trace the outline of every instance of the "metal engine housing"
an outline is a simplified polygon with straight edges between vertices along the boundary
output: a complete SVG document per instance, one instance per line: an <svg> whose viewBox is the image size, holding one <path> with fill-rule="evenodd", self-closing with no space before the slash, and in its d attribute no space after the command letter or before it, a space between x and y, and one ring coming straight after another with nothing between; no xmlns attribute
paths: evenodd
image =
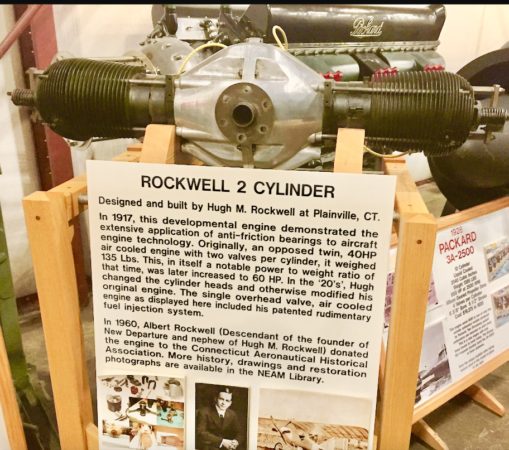
<svg viewBox="0 0 509 450"><path fill-rule="evenodd" d="M322 128L323 95L317 87L323 83L323 78L303 63L277 47L262 44L259 39L253 38L244 43L226 48L189 70L175 81L174 117L178 135L185 139L182 150L193 155L210 165L223 166L251 166L262 168L294 169L320 157L320 147L309 145L308 137Z"/></svg>

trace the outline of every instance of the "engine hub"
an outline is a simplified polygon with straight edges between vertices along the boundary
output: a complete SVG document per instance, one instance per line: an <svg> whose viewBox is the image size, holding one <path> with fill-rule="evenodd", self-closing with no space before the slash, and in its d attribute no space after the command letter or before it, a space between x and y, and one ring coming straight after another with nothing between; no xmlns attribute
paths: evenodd
<svg viewBox="0 0 509 450"><path fill-rule="evenodd" d="M289 54L276 47L264 44L254 37L245 43L225 48L182 75L175 83L175 121L178 133L185 139L181 149L212 165L240 166L246 165L245 156L247 146L252 154L252 166L262 168L295 168L320 157L320 147L309 145L308 137L320 130L322 125L323 95L316 87L324 83L321 76Z"/></svg>

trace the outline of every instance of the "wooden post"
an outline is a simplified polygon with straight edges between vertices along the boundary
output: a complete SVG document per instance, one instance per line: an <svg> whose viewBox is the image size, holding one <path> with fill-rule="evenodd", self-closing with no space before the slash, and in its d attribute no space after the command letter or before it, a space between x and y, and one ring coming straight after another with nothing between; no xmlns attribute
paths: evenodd
<svg viewBox="0 0 509 450"><path fill-rule="evenodd" d="M412 433L428 445L435 450L447 450L449 449L447 445L431 427L423 420L419 420L413 425L412 429Z"/></svg>
<svg viewBox="0 0 509 450"><path fill-rule="evenodd" d="M86 427L87 442L88 446L88 450L98 450L99 448L99 441L98 430L97 426L93 423L89 423Z"/></svg>
<svg viewBox="0 0 509 450"><path fill-rule="evenodd" d="M151 124L146 127L144 139L139 158L139 162L146 163L174 164L203 165L203 163L192 156L181 152L180 147L180 140L176 134L176 129L174 125L167 125Z"/></svg>
<svg viewBox="0 0 509 450"><path fill-rule="evenodd" d="M477 403L486 408L490 411L501 417L505 415L505 407L488 391L484 388L478 384L473 384L464 391L464 393Z"/></svg>
<svg viewBox="0 0 509 450"><path fill-rule="evenodd" d="M390 161L386 161L386 173L397 176L396 199L396 208L400 215L399 235L394 288L391 310L391 316L384 376L379 413L380 423L379 450L408 450L412 426L415 396L427 303L436 232L436 221L428 211L402 160Z"/></svg>
<svg viewBox="0 0 509 450"><path fill-rule="evenodd" d="M78 295L71 242L73 230L69 227L68 208L65 203L74 197L57 192L36 192L23 199L25 218L30 242L49 364L61 446L64 449L87 450L85 426L93 420L91 395L87 375L80 318Z"/></svg>
<svg viewBox="0 0 509 450"><path fill-rule="evenodd" d="M334 172L351 173L362 173L363 155L363 150L365 133L365 129L355 129L338 129L336 145L336 149L334 165Z"/></svg>
<svg viewBox="0 0 509 450"><path fill-rule="evenodd" d="M2 331L0 328L0 407L3 417L7 434L8 442L1 444L6 444L12 450L27 450L24 432L11 373Z"/></svg>
<svg viewBox="0 0 509 450"><path fill-rule="evenodd" d="M334 166L333 173L356 173L361 174L363 166L363 150L365 134L365 129L338 129L335 154ZM378 420L375 420L375 426L372 449L376 449L378 444L378 437L377 437L379 426ZM381 361L385 361L385 350L382 344ZM383 365L380 364L379 380L383 373Z"/></svg>
<svg viewBox="0 0 509 450"><path fill-rule="evenodd" d="M161 125L154 124L147 126L141 153L139 162L146 163L160 163L164 164L176 161L175 155L176 141L175 126Z"/></svg>

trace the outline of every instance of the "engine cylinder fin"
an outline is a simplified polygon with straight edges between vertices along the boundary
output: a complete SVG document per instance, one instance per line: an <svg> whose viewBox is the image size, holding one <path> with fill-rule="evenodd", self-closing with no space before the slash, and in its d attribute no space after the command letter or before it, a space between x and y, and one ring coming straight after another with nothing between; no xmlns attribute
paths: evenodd
<svg viewBox="0 0 509 450"><path fill-rule="evenodd" d="M370 143L376 150L423 151L427 154L437 155L446 153L459 146L467 139L475 117L475 102L473 90L468 82L455 74L444 72L407 72L392 76L373 78L369 83L372 90L370 115L366 123L366 135Z"/></svg>
<svg viewBox="0 0 509 450"><path fill-rule="evenodd" d="M130 80L144 71L142 67L116 63L83 59L66 59L52 64L41 81L37 91L36 104L41 115L54 131L71 139L84 140L90 137L125 137L138 135L133 129L136 125L130 116L129 107Z"/></svg>

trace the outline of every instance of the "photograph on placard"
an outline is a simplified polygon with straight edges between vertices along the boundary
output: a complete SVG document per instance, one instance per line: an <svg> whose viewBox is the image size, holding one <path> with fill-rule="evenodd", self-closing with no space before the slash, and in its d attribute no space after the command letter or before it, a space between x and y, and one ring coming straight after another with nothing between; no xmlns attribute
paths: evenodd
<svg viewBox="0 0 509 450"><path fill-rule="evenodd" d="M184 429L149 425L145 423L136 422L132 421L131 424L130 442L128 447L129 449L144 450L185 450L184 443Z"/></svg>
<svg viewBox="0 0 509 450"><path fill-rule="evenodd" d="M387 277L387 281L385 302L384 317L384 329L389 327L394 286L395 272L390 272ZM432 276L430 283L428 294L428 298L427 311L431 310L438 305L438 298L436 292L435 283Z"/></svg>
<svg viewBox="0 0 509 450"><path fill-rule="evenodd" d="M166 450L185 450L184 443L184 428L177 428L163 427L157 426L155 428L157 444L162 448Z"/></svg>
<svg viewBox="0 0 509 450"><path fill-rule="evenodd" d="M129 407L127 410L127 415L130 420L141 423L145 423L153 426L157 425L158 411L159 406L155 398L151 398L147 397L141 399L137 398L129 397Z"/></svg>
<svg viewBox="0 0 509 450"><path fill-rule="evenodd" d="M290 449L316 450L359 449L367 449L368 443L368 431L371 413L371 401L368 399L293 390L261 389L260 394L258 417L257 450Z"/></svg>
<svg viewBox="0 0 509 450"><path fill-rule="evenodd" d="M131 441L128 448L133 449L146 450L155 448L157 444L156 436L155 435L154 426L150 425L146 423L137 422L133 421L131 424Z"/></svg>
<svg viewBox="0 0 509 450"><path fill-rule="evenodd" d="M246 450L248 439L248 388L244 387L199 383L195 383L196 410L195 431L195 450L211 450L220 448L227 450Z"/></svg>
<svg viewBox="0 0 509 450"><path fill-rule="evenodd" d="M97 404L100 421L99 431L103 448L108 450L118 448L129 448L129 444L131 440L131 424L126 413L129 406L129 400L128 377L124 376L109 376L98 378L97 389Z"/></svg>
<svg viewBox="0 0 509 450"><path fill-rule="evenodd" d="M100 434L101 449L106 450L123 449L147 449L184 450L184 421L185 417L184 394L184 379L174 378L140 375L119 375L98 377L98 411L101 425L99 430Z"/></svg>
<svg viewBox="0 0 509 450"><path fill-rule="evenodd" d="M491 294L493 312L494 314L495 324L497 328L505 324L509 323L509 285Z"/></svg>
<svg viewBox="0 0 509 450"><path fill-rule="evenodd" d="M183 428L184 426L184 403L180 402L176 402L170 401L165 398L160 398L160 396L157 400L158 404L158 408L157 425L170 427Z"/></svg>
<svg viewBox="0 0 509 450"><path fill-rule="evenodd" d="M485 257L488 280L493 281L509 273L509 239L506 237L491 243L483 247Z"/></svg>
<svg viewBox="0 0 509 450"><path fill-rule="evenodd" d="M423 335L422 348L416 392L416 404L424 401L436 392L442 389L451 382L451 375L449 359L448 358L442 320L426 327Z"/></svg>
<svg viewBox="0 0 509 450"><path fill-rule="evenodd" d="M184 380L179 378L169 378L164 381L163 386L164 396L176 402L184 402Z"/></svg>
<svg viewBox="0 0 509 450"><path fill-rule="evenodd" d="M129 421L109 420L103 420L101 429L103 434L105 438L110 438L106 440L111 442L116 443L120 446L119 448L125 447L129 445L131 433L131 425ZM126 445L122 446L122 441Z"/></svg>

